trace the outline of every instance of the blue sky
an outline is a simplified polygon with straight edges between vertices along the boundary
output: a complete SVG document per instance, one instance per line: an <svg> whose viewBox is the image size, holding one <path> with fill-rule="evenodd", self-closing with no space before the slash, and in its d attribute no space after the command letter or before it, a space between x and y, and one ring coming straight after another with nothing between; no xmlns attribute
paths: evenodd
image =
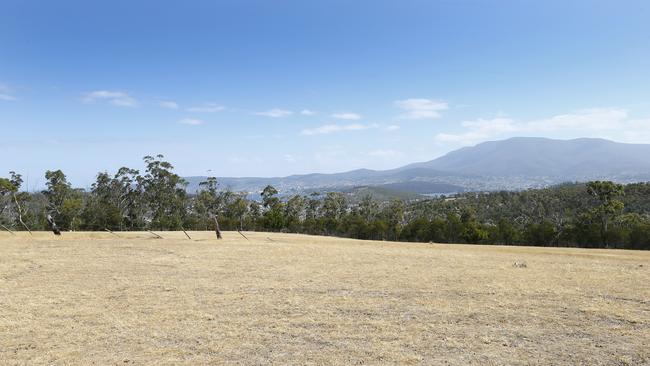
<svg viewBox="0 0 650 366"><path fill-rule="evenodd" d="M143 155L163 153L183 175L255 176L277 176L300 173L343 171L358 168L383 169L434 158L459 147L514 136L543 136L556 138L601 137L619 141L650 143L650 5L647 1L290 1L56 1L3 0L0 9L0 175L14 169L29 177L31 187L40 185L45 169L63 169L76 186L89 187L98 171L114 171L122 165L140 168Z"/></svg>

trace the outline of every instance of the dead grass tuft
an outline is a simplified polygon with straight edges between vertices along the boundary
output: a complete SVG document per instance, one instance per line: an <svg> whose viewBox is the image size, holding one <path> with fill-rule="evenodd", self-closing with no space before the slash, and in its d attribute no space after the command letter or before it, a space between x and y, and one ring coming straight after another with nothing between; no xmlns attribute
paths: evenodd
<svg viewBox="0 0 650 366"><path fill-rule="evenodd" d="M518 268L527 268L527 263L524 261L518 260L513 263L513 267Z"/></svg>

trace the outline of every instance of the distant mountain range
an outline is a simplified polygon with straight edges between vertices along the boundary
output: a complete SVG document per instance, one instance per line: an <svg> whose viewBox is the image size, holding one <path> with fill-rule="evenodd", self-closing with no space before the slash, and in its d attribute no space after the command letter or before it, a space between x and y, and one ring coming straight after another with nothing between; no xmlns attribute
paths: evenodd
<svg viewBox="0 0 650 366"><path fill-rule="evenodd" d="M430 161L411 164L395 169L381 171L362 169L333 174L312 174L270 178L217 178L221 185L235 191L258 192L268 184L275 186L282 194L305 193L328 190L349 191L356 187L379 187L384 192L390 191L432 195L456 193L466 191L503 190L517 190L547 186L559 183L603 179L625 182L645 181L650 180L650 144L625 144L602 139L585 138L570 140L556 140L544 138L518 137L500 141L485 142L472 147L465 147ZM199 184L206 177L186 177L190 184L187 190L196 191Z"/></svg>

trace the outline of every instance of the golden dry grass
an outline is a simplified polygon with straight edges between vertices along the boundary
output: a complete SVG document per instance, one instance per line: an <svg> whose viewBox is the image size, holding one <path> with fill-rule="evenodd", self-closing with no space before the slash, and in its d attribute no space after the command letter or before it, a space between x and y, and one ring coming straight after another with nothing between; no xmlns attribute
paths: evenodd
<svg viewBox="0 0 650 366"><path fill-rule="evenodd" d="M211 232L192 232L192 242L181 233L161 233L166 239L152 239L148 233L121 234L121 239L106 233L66 233L58 239L47 233L14 236L0 232L0 364L121 364L199 365L204 364L350 364L560 365L637 365L650 363L650 253L630 251L503 247L375 242L285 234L247 233L250 243L236 233L226 232L222 241L215 241ZM526 261L526 268L513 267L514 261Z"/></svg>

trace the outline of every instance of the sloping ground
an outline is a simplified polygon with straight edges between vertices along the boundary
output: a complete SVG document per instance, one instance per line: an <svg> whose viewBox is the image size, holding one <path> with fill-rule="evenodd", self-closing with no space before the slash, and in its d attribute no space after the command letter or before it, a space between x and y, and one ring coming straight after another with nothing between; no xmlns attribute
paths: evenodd
<svg viewBox="0 0 650 366"><path fill-rule="evenodd" d="M228 231L223 241L216 241L212 232L191 233L192 241L180 233L160 233L166 239L153 239L149 233L120 234L122 239L106 233L66 233L58 239L47 233L14 236L0 232L0 364L161 364L165 365L230 364L427 364L640 365L650 363L650 252L369 242L287 234L247 233L250 241ZM526 261L526 268L513 267L515 261Z"/></svg>

